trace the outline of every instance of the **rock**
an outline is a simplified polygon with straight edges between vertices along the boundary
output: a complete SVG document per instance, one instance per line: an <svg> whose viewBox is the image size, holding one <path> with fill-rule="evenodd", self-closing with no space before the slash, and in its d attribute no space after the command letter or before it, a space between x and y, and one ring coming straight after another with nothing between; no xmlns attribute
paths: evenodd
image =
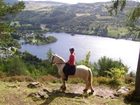
<svg viewBox="0 0 140 105"><path fill-rule="evenodd" d="M34 98L39 98L41 97L37 94L39 93L31 93L27 96Z"/></svg>
<svg viewBox="0 0 140 105"><path fill-rule="evenodd" d="M110 98L114 99L115 98L114 93L114 91L110 89L106 88L103 89L103 87L96 87L95 89L94 87L95 93L94 92L95 96L97 96L103 98Z"/></svg>
<svg viewBox="0 0 140 105"><path fill-rule="evenodd" d="M32 93L27 96L34 98L32 99L45 99L49 97L49 96L47 92L43 90L39 90L38 92Z"/></svg>
<svg viewBox="0 0 140 105"><path fill-rule="evenodd" d="M39 91L38 94L42 100L43 99L44 99L48 97L48 94L47 93L43 91Z"/></svg>
<svg viewBox="0 0 140 105"><path fill-rule="evenodd" d="M27 87L30 88L36 88L41 87L40 83L38 82L32 82L28 84Z"/></svg>
<svg viewBox="0 0 140 105"><path fill-rule="evenodd" d="M50 93L47 88L43 88L43 91L47 93L47 94L51 94Z"/></svg>
<svg viewBox="0 0 140 105"><path fill-rule="evenodd" d="M126 87L125 86L121 87L121 88L117 90L115 95L118 96L125 94L127 94L129 91L130 90Z"/></svg>

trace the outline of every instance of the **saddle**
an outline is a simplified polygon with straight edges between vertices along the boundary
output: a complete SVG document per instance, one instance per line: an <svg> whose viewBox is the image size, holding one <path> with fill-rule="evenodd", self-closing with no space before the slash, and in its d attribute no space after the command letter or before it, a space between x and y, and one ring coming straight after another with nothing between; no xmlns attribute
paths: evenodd
<svg viewBox="0 0 140 105"><path fill-rule="evenodd" d="M65 75L66 79L65 77L66 82L68 79L69 74L70 75L74 75L76 71L76 67L77 66L73 65L72 66L67 63L66 63L63 69L63 71Z"/></svg>

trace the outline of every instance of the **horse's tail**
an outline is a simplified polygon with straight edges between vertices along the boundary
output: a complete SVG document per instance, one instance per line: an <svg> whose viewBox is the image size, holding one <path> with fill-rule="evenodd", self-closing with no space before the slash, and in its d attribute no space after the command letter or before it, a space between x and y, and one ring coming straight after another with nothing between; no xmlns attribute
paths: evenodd
<svg viewBox="0 0 140 105"><path fill-rule="evenodd" d="M89 67L89 71L88 69L89 73L88 79L89 83L89 87L90 85L92 87L93 75L91 69Z"/></svg>

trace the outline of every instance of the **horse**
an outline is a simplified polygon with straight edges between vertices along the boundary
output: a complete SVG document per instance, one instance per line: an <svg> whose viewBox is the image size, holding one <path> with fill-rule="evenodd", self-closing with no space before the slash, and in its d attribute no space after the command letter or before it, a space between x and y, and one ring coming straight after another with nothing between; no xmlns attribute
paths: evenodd
<svg viewBox="0 0 140 105"><path fill-rule="evenodd" d="M89 93L93 94L94 91L92 87L92 81L93 75L91 69L84 65L77 65L76 68L75 74L73 75L69 75L70 78L75 78L73 77L78 78L80 78L84 80L86 85L84 90L82 91L85 93L87 93L88 89L89 89L92 91ZM64 59L56 54L52 54L51 64L52 62L52 64L57 66L58 70L58 74L61 76L62 82L62 87L61 85L60 90L62 90L64 92L66 90L65 79L65 75L63 71L63 69L66 63Z"/></svg>

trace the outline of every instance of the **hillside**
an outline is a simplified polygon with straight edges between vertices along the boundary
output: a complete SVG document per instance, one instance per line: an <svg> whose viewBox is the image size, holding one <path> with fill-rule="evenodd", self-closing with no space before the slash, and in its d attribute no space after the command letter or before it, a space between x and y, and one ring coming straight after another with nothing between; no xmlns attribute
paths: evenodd
<svg viewBox="0 0 140 105"><path fill-rule="evenodd" d="M110 16L109 12L108 14L107 6L108 6L112 3L108 2L104 2L106 3L101 2L89 4L84 3L74 4L68 4L52 2L37 2L33 1L31 2L25 2L26 7L24 11L17 16L16 15L16 20L20 22L22 24L30 24L34 26L41 27L42 25L50 31L55 32L66 32L75 33L86 34L104 36L109 36L109 35L113 37L113 36L115 32L113 34L112 29L115 30L116 30L117 27L120 32L121 33L117 33L117 35L122 37L128 33L125 28L125 24L126 16L129 10L130 10L137 5L137 2L131 1L127 2L126 7L123 12L118 13L118 15L114 16ZM125 29L125 33L120 31L124 31ZM128 37L131 36L130 34Z"/></svg>
<svg viewBox="0 0 140 105"><path fill-rule="evenodd" d="M18 0L4 0L4 2L12 4L16 2L18 2Z"/></svg>
<svg viewBox="0 0 140 105"><path fill-rule="evenodd" d="M48 82L45 84L41 84L41 86L32 88L26 87L32 82L4 82L0 81L0 93L1 91L0 98L0 104L3 105L126 105L130 104L135 105L139 105L139 103L133 102L125 102L122 97L116 97L112 98L108 97L102 97L98 96L98 94L102 94L103 96L107 96L108 94L112 94L113 91L116 91L108 87L104 86L94 86L95 92L96 92L95 95L84 96L86 95L82 94L82 90L84 87L84 85L80 83L76 84L67 84L67 90L65 93L60 91L59 92L60 83L52 83Z"/></svg>

